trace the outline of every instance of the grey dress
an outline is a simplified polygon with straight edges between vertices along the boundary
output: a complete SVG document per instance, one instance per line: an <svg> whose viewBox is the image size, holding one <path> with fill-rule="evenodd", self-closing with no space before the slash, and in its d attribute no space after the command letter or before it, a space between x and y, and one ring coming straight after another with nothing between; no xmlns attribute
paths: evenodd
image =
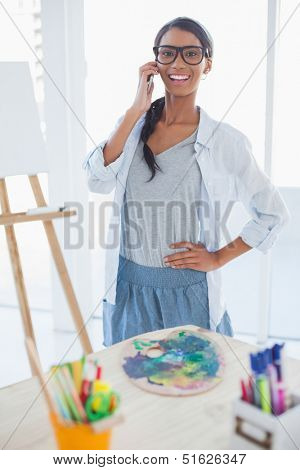
<svg viewBox="0 0 300 470"><path fill-rule="evenodd" d="M171 242L188 241L195 243L199 242L199 219L197 214L201 200L201 172L194 155L194 146L198 128L190 136L168 149L155 156L157 162L162 171L156 171L155 177L151 181L147 182L151 174L143 155L143 141L139 142L129 170L121 217L121 240L120 251L121 255L141 265L157 267L165 267L163 257L181 250L175 250L168 247Z"/></svg>

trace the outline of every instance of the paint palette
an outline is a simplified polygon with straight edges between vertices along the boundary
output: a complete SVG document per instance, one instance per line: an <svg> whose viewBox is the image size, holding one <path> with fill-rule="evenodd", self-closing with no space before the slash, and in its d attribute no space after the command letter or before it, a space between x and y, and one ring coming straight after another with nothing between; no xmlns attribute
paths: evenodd
<svg viewBox="0 0 300 470"><path fill-rule="evenodd" d="M222 379L224 371L224 360L217 344L207 337L202 330L190 330L180 329L173 332L164 339L152 340L145 338L134 339L126 345L122 366L129 378L139 387L147 391L164 395L187 396L207 391L219 383Z"/></svg>

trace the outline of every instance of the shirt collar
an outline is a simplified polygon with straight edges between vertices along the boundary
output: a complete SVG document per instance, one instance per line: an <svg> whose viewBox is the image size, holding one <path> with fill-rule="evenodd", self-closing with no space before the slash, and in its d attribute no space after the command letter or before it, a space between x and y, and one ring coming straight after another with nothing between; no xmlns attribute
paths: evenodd
<svg viewBox="0 0 300 470"><path fill-rule="evenodd" d="M215 128L216 121L214 121L204 109L198 105L197 106L197 107L200 112L200 119L196 140L196 142L201 144L209 149L212 145L213 139L212 140Z"/></svg>

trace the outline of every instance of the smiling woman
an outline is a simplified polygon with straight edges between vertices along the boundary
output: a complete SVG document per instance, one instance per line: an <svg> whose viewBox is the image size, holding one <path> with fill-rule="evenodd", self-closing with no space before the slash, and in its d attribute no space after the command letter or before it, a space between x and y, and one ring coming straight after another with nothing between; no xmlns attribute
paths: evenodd
<svg viewBox="0 0 300 470"><path fill-rule="evenodd" d="M196 96L200 82L201 77L209 72L212 66L213 46L213 40L202 24L190 18L180 17L163 26L156 36L153 49L159 73L165 85L165 96L153 102L147 113L141 137L145 145L143 151L145 160L152 174L150 179L154 177L156 169L160 169L154 160L151 148L157 142L168 142L184 139L199 122L199 117L195 105ZM180 100L181 96L185 98Z"/></svg>
<svg viewBox="0 0 300 470"><path fill-rule="evenodd" d="M288 220L288 211L277 190L256 164L248 138L239 130L226 123L214 120L195 102L201 79L212 70L213 42L209 34L201 24L191 18L179 17L164 25L156 35L153 49L155 60L142 65L139 70L139 84L134 103L118 121L110 136L87 156L84 166L87 170L89 187L93 192L108 193L116 186L115 201L120 210L120 217L115 215L109 229L108 243L114 238L116 223L121 225L120 243L107 250L106 298L103 303L104 346L109 346L117 342L148 331L190 324L213 330L233 337L233 331L221 290L220 267L254 247L265 251L271 247L279 231ZM221 224L228 205L240 199L252 215L252 220L246 224L238 238L221 248L220 243ZM148 85L148 77L159 73L165 87L165 96L151 102L154 84Z"/></svg>

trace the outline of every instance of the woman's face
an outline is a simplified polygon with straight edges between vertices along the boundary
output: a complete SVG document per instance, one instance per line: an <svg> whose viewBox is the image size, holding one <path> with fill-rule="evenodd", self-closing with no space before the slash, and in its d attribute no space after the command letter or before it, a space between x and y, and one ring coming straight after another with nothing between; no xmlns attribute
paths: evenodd
<svg viewBox="0 0 300 470"><path fill-rule="evenodd" d="M166 90L171 94L179 96L185 96L198 89L200 81L202 75L210 70L211 65L211 61L204 57L200 64L194 65L187 64L182 58L179 52L175 61L169 64L162 64L157 61L158 70L164 83ZM187 46L203 46L200 41L193 33L174 27L164 34L160 41L160 45ZM177 85L169 76L173 74L178 75L185 74L189 76L189 79Z"/></svg>

